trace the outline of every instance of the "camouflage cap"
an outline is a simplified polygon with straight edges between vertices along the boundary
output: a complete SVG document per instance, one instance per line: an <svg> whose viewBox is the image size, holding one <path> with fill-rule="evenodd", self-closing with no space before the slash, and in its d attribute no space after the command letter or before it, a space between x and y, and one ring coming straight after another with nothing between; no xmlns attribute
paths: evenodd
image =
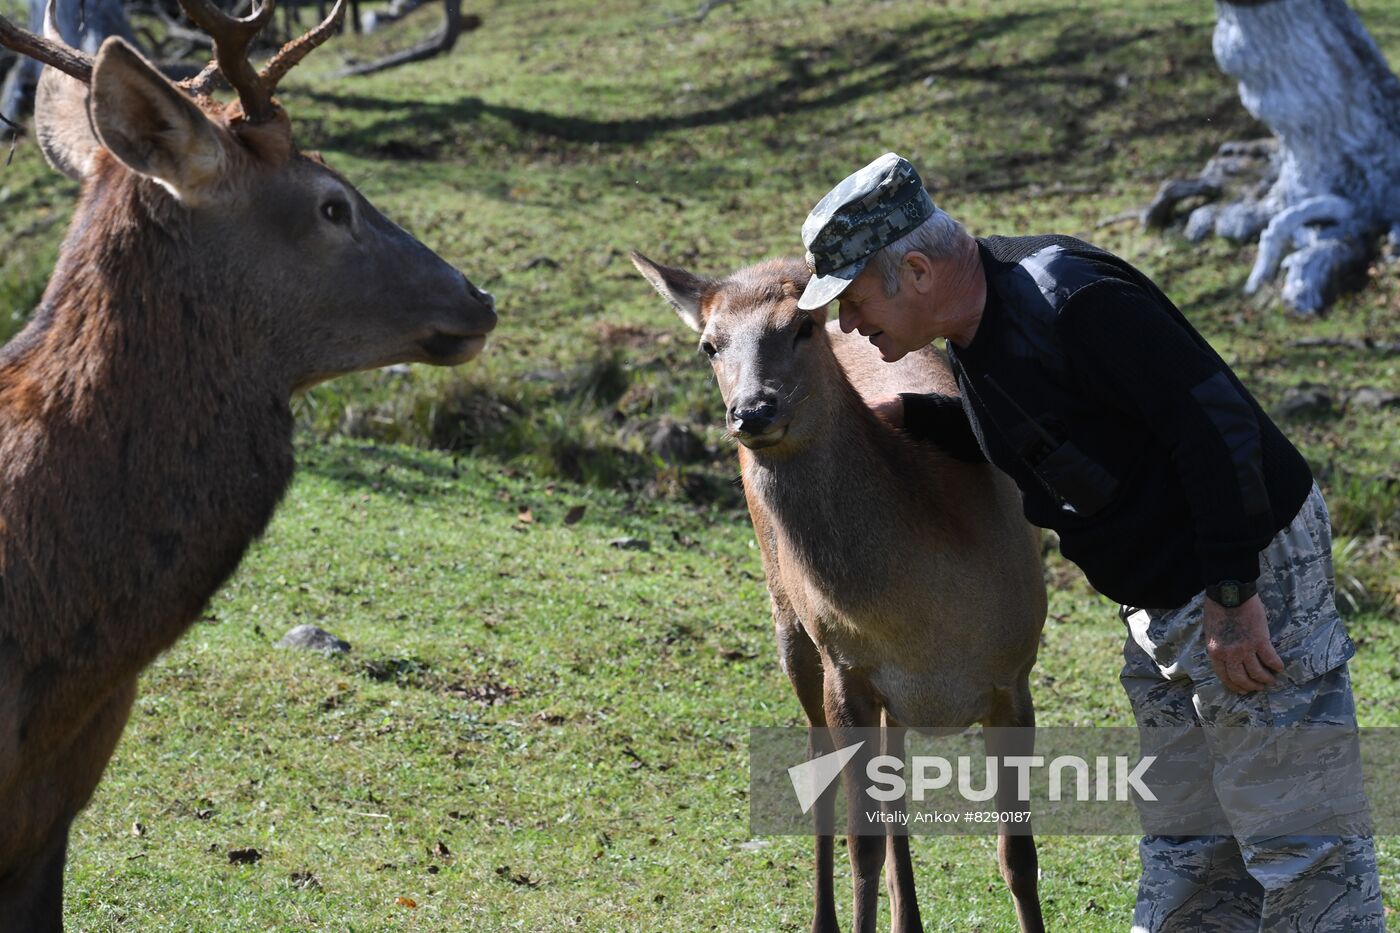
<svg viewBox="0 0 1400 933"><path fill-rule="evenodd" d="M808 268L814 273L797 305L806 311L822 307L838 296L864 268L873 254L921 225L936 209L912 163L890 151L844 179L817 203L801 227Z"/></svg>

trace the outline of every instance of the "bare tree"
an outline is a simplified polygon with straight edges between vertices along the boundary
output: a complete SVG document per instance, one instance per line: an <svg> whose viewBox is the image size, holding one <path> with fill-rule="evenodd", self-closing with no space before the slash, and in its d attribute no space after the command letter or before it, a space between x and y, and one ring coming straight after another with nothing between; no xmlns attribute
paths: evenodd
<svg viewBox="0 0 1400 933"><path fill-rule="evenodd" d="M377 60L349 67L338 72L336 76L362 76L372 74L410 63L422 61L451 52L461 34L479 28L482 24L481 18L473 14L462 15L461 0L444 0L444 24L436 34L420 44ZM370 31L376 23L391 22L419 4L395 4L372 20Z"/></svg>
<svg viewBox="0 0 1400 933"><path fill-rule="evenodd" d="M1146 226L1166 225L1178 201L1203 197L1209 202L1190 212L1186 233L1193 241L1215 234L1239 241L1259 236L1259 251L1244 291L1251 295L1283 270L1282 299L1292 309L1308 314L1322 310L1361 269L1383 234L1400 247L1400 82L1346 0L1218 0L1213 50L1222 71L1237 80L1243 106L1272 130L1277 139L1224 145L1199 178L1167 182L1142 218Z"/></svg>
<svg viewBox="0 0 1400 933"><path fill-rule="evenodd" d="M58 31L67 44L88 53L95 53L105 38L116 35L137 46L122 0L71 0L55 5L54 18ZM34 59L21 56L8 72L0 92L0 113L11 119L17 119L32 110L34 93L42 66ZM29 28L36 33L43 33L46 0L29 0Z"/></svg>

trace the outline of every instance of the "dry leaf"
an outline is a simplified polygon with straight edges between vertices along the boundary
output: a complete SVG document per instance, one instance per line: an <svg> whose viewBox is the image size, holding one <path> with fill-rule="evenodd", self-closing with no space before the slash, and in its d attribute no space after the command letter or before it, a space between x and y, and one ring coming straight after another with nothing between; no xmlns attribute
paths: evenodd
<svg viewBox="0 0 1400 933"><path fill-rule="evenodd" d="M310 890L317 890L321 889L321 884L312 871L297 871L290 874L289 879L292 885L299 888Z"/></svg>
<svg viewBox="0 0 1400 933"><path fill-rule="evenodd" d="M418 905L413 899L401 896L395 898L395 904L410 909L416 909Z"/></svg>
<svg viewBox="0 0 1400 933"><path fill-rule="evenodd" d="M522 872L518 873L512 873L509 866L500 866L495 869L497 875L508 880L512 883L517 885L531 888L535 888L541 883L539 879L532 878L527 874Z"/></svg>
<svg viewBox="0 0 1400 933"><path fill-rule="evenodd" d="M571 525L575 524L583 518L586 510L586 505L579 504L570 508L563 519L565 525Z"/></svg>
<svg viewBox="0 0 1400 933"><path fill-rule="evenodd" d="M529 506L521 509L517 515L517 521L522 524L531 524L535 521Z"/></svg>

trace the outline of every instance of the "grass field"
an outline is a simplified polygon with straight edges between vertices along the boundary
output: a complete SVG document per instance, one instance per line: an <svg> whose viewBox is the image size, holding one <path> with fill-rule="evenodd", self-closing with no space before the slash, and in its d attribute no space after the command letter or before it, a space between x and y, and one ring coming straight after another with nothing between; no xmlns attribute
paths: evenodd
<svg viewBox="0 0 1400 933"><path fill-rule="evenodd" d="M1272 301L1240 297L1254 249L1146 233L1113 218L1148 201L1162 179L1195 172L1221 141L1262 135L1211 58L1212 8L1195 0L1133 0L1099 8L1050 0L911 2L747 0L690 22L699 0L499 1L469 7L485 20L450 57L364 79L329 81L336 66L414 41L437 25L430 9L379 36L340 39L307 60L282 91L304 147L318 149L380 207L498 296L502 324L485 357L460 371L378 372L335 381L298 401L300 474L272 528L188 636L148 671L129 727L92 804L74 826L66 914L71 930L806 930L810 918L808 840L748 837L748 728L799 723L799 709L774 659L763 579L722 436L719 396L692 339L627 262L627 249L713 273L797 249L804 214L837 179L889 148L914 160L937 200L977 233L1065 232L1089 238L1149 271L1271 408L1299 383L1324 383L1340 401L1357 387L1400 384L1400 358L1382 352L1293 345L1301 337L1400 339L1400 267L1377 263L1366 287L1319 320L1290 318ZM1333 505L1340 582L1359 652L1352 666L1362 725L1400 725L1400 475L1400 410L1342 406L1281 423L1311 461ZM1033 687L1043 725L1127 725L1132 719L1116 682L1123 634L1112 607L1053 557L1051 611ZM45 285L76 193L25 140L0 175L0 338L21 326ZM1052 930L1125 930L1138 875L1134 838L1042 838L1042 893ZM913 848L928 928L962 933L1015 927L989 838L919 838ZM692 425L709 449L697 462L673 467L648 450L647 437L664 417ZM275 649L276 639L300 622L322 625L354 645L339 659ZM1366 1L1360 14L1392 62L1400 61L1400 8ZM1379 845L1388 905L1400 904L1400 843ZM622 535L648 540L647 551L610 547ZM229 852L249 848L259 860L234 865Z"/></svg>

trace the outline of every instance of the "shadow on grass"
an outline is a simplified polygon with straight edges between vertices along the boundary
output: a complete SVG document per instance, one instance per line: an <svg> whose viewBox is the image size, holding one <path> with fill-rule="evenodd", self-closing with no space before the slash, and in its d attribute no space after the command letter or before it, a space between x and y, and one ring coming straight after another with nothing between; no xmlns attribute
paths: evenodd
<svg viewBox="0 0 1400 933"><path fill-rule="evenodd" d="M373 489L377 491L387 490L411 496L436 497L444 495L443 482L461 479L461 471L455 465L443 463L440 456L404 447L390 447L366 441L350 442L338 447L318 448L313 452L298 452L298 471L313 474L350 490Z"/></svg>
<svg viewBox="0 0 1400 933"><path fill-rule="evenodd" d="M906 93L914 100L929 98L926 84L966 82L980 85L958 96L904 109L903 116L938 110L988 114L999 124L1033 119L1054 127L1050 148L996 153L956 173L955 183L982 184L989 190L1016 185L1006 179L1039 165L1060 168L1083 157L1087 122L1123 97L1126 85L1103 64L1112 54L1146 43L1154 57L1171 58L1185 74L1214 69L1207 26L1181 28L1145 27L1126 32L1109 32L1087 14L1062 10L972 19L932 14L891 37L887 30L849 33L837 44L791 43L767 49L780 75L763 82L746 82L736 99L703 109L609 119L559 114L466 96L452 101L404 101L364 94L309 90L310 96L339 108L384 113L383 119L321 139L324 146L400 159L452 157L462 128L490 117L531 135L578 146L640 144L666 133L758 119L840 111L874 95ZM1179 110L1135 121L1133 131L1114 140L1174 134L1231 116L1241 108L1232 97L1183 99ZM1000 63L967 65L965 59L983 44L1015 34L1031 35L1070 15L1044 53Z"/></svg>
<svg viewBox="0 0 1400 933"><path fill-rule="evenodd" d="M787 115L851 104L867 96L918 83L948 57L966 53L981 43L1050 14L953 21L931 16L896 39L879 39L875 33L850 33L837 45L804 43L778 46L771 52L788 76L752 89L729 103L690 112L603 120L555 114L539 110L488 103L476 97L464 97L447 103L392 100L375 96L311 91L310 96L341 108L391 112L393 116L356 132L330 137L328 143L349 147L367 135L378 135L387 130L403 130L408 137L421 137L423 130L475 121L483 116L500 117L520 129L576 143L638 143L677 129L699 128L767 116ZM843 85L845 75L876 62L880 63L873 73ZM920 45L935 33L952 33L934 48L920 51ZM811 62L836 57L841 64L820 70ZM803 96L819 86L825 88L816 96Z"/></svg>

